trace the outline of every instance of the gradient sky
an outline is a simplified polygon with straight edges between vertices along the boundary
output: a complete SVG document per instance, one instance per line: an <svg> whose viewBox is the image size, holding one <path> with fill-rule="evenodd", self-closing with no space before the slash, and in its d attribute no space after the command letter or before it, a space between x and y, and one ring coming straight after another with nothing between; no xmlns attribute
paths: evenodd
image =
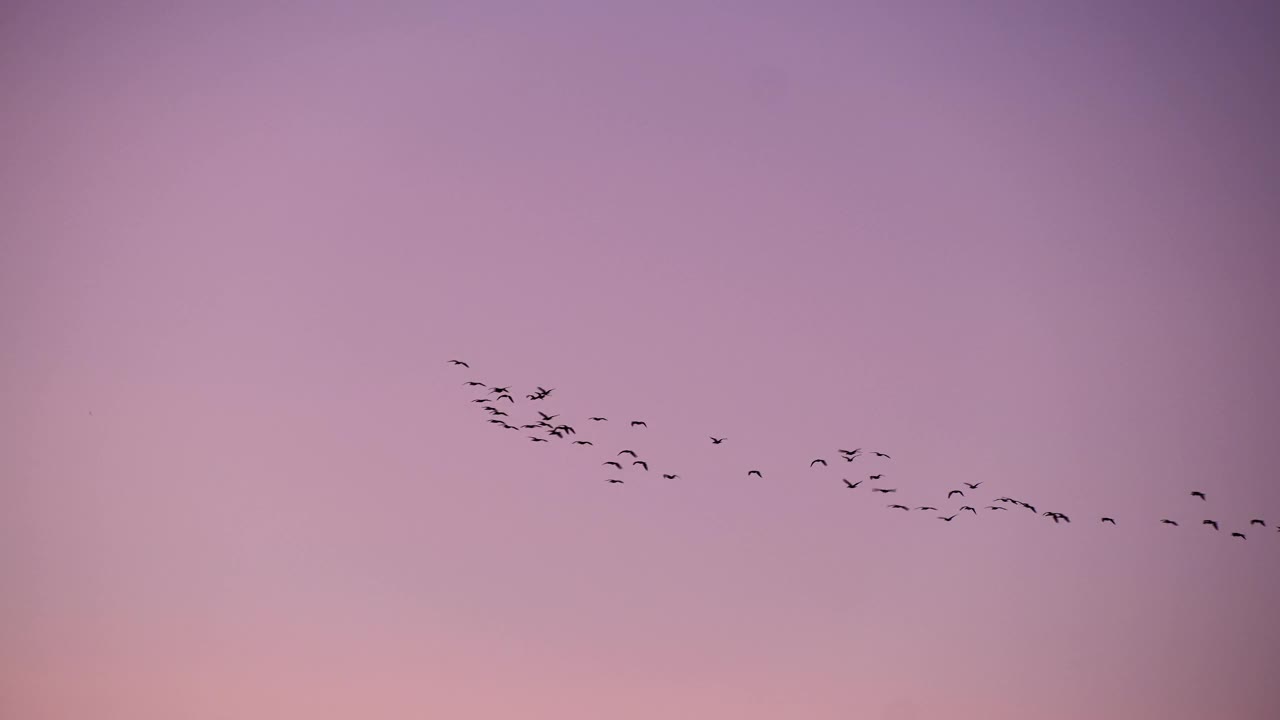
<svg viewBox="0 0 1280 720"><path fill-rule="evenodd" d="M1273 455L1280 432L1280 141L1280 15L1274 3L719 2L81 3L0 3L0 716L30 720L441 718L467 720L882 718L891 720L1268 719L1280 718L1280 489ZM546 403L598 446L537 445L483 422L463 379L558 388ZM1069 527L1021 511L939 523L931 512L900 514L838 482L875 467L910 505L938 504L962 482L985 482L979 501L1007 493L1074 516ZM624 446L654 461L651 476L609 486L599 462ZM834 465L837 446L889 451L881 465ZM1273 526L1230 540L1254 516Z"/></svg>

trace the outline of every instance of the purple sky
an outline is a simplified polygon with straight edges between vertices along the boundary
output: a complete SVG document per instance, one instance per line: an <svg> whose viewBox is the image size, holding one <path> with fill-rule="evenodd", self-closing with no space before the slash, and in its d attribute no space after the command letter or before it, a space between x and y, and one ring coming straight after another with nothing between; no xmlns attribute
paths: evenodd
<svg viewBox="0 0 1280 720"><path fill-rule="evenodd" d="M1280 716L1280 485L1273 457L1280 428L1279 12L1273 3L866 3L326 3L211 3L5 2L0 9L0 716L37 720L440 718L1038 720L1118 718L1269 720ZM485 423L468 380L558 388L542 409L563 414L595 448L534 443ZM976 506L1006 493L1073 516L1069 526L1019 511L937 522L936 513L887 511L886 502L954 508L945 492L981 480ZM599 462L625 446L654 463L612 486ZM839 483L880 470L900 493L887 499ZM888 450L893 460L835 463L836 447Z"/></svg>

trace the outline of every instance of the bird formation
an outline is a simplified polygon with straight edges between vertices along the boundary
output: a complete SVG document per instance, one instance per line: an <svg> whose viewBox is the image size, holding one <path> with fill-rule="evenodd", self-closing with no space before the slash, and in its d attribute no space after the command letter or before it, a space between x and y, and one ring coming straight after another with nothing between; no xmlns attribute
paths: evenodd
<svg viewBox="0 0 1280 720"><path fill-rule="evenodd" d="M486 396L470 400L490 414L487 422L509 430L541 431L544 436L528 435L528 440L535 443L549 443L555 440L565 440L577 434L576 428L564 422L554 422L561 415L535 410L536 417L522 425L513 425L505 419L511 416L498 407L498 401L507 400L509 409L517 405L509 387L488 384L470 379L462 384L470 388L487 388ZM1010 505L1028 510L1032 514L1052 520L1054 524L1071 524L1071 518L1065 513L1053 510L1040 511L1030 502L1004 496L992 499L993 504L985 506L986 512L1007 512ZM640 468L647 473L650 469L650 461L641 458L635 450L623 448L612 457L629 457L628 467L615 459L604 460L600 465L622 471L627 468ZM951 523L966 512L978 517L977 507L962 504L948 515L937 515L936 519ZM912 508L906 504L894 503L886 505L887 509L909 512L940 512L936 506L922 505ZM551 396L555 389L536 386L534 392L523 395L529 403L542 401ZM868 454L860 447L852 450L837 449L838 457L850 463ZM858 490L864 483L863 478L854 482L841 477L845 489ZM954 488L946 492L945 499L950 500L954 497L966 498L965 489ZM871 487L870 492L888 495L898 491L897 487ZM648 429L645 420L629 420L628 429ZM1205 491L1194 490L1188 495L1204 503L1209 502ZM807 467L828 467L827 459L819 457L811 460ZM1213 519L1202 519L1201 525L1220 531L1219 521ZM595 447L591 440L574 439L569 442L574 446ZM890 461L891 455L881 451L870 451L869 456ZM977 491L985 482L963 482L966 490ZM1264 519L1253 518L1248 527L1270 527ZM728 438L709 435L711 445L723 445ZM1101 516L1097 522L1117 526L1117 520L1110 516ZM1163 517L1158 524L1180 527L1178 520ZM886 473L881 471L867 475L866 480L881 481ZM765 478L760 469L748 469L745 476ZM610 422L608 417L592 416L585 419L592 423ZM663 480L678 480L680 475L673 472L662 472ZM469 363L454 359L447 364L470 369ZM1246 534L1240 530L1230 532L1230 537L1247 540ZM625 484L625 480L609 477L603 480L610 484Z"/></svg>

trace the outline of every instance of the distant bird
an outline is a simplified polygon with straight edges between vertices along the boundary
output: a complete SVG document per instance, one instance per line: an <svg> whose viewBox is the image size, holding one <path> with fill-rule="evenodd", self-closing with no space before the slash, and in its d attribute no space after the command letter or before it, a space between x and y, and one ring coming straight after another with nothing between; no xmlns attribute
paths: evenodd
<svg viewBox="0 0 1280 720"><path fill-rule="evenodd" d="M958 489L950 491L947 495L947 499L950 499L954 495L958 494L962 497L964 497L963 491Z"/></svg>
<svg viewBox="0 0 1280 720"><path fill-rule="evenodd" d="M637 458L638 456L633 450L625 449L616 454L619 456L626 454L630 454L633 458Z"/></svg>
<svg viewBox="0 0 1280 720"><path fill-rule="evenodd" d="M540 411L538 411L539 416L541 417L543 422L549 422L556 418L560 415L548 415Z"/></svg>
<svg viewBox="0 0 1280 720"><path fill-rule="evenodd" d="M900 509L909 511L910 508L906 506L898 504L887 505L888 508L893 509Z"/></svg>
<svg viewBox="0 0 1280 720"><path fill-rule="evenodd" d="M861 452L861 448L859 448L851 451L842 449L838 450L839 453L850 456L856 455Z"/></svg>
<svg viewBox="0 0 1280 720"><path fill-rule="evenodd" d="M475 399L470 402L474 403L485 403L489 402L489 398L478 398L480 399Z"/></svg>
<svg viewBox="0 0 1280 720"><path fill-rule="evenodd" d="M859 481L855 483L851 483L846 479L842 479L848 489L856 489L860 485L861 485L863 481Z"/></svg>
<svg viewBox="0 0 1280 720"><path fill-rule="evenodd" d="M1217 522L1213 520L1205 520L1201 523L1204 525L1210 525L1216 530L1220 530Z"/></svg>
<svg viewBox="0 0 1280 720"><path fill-rule="evenodd" d="M469 381L463 384L467 386L474 386L485 387L487 386L483 383L475 381Z"/></svg>
<svg viewBox="0 0 1280 720"><path fill-rule="evenodd" d="M1178 523L1174 521L1167 519L1163 519L1160 521L1162 524L1166 524L1174 526L1178 526Z"/></svg>
<svg viewBox="0 0 1280 720"><path fill-rule="evenodd" d="M504 398L508 399L510 403L514 403L512 396L508 394L503 394L496 397L495 402Z"/></svg>
<svg viewBox="0 0 1280 720"><path fill-rule="evenodd" d="M1233 537L1238 537L1242 539L1247 539L1245 535L1242 533L1238 532L1235 532L1231 533L1232 538Z"/></svg>
<svg viewBox="0 0 1280 720"><path fill-rule="evenodd" d="M531 436L529 439L534 442L549 442L547 439L534 437Z"/></svg>
<svg viewBox="0 0 1280 720"><path fill-rule="evenodd" d="M589 420L594 421L607 421L607 418L601 417L590 417Z"/></svg>
<svg viewBox="0 0 1280 720"><path fill-rule="evenodd" d="M1113 518L1107 517L1102 517L1100 521L1104 523L1108 522L1114 525L1116 524L1116 522Z"/></svg>
<svg viewBox="0 0 1280 720"><path fill-rule="evenodd" d="M970 506L962 506L958 511L958 512L967 510L971 512L976 515L977 513L976 509Z"/></svg>
<svg viewBox="0 0 1280 720"><path fill-rule="evenodd" d="M938 520L939 519L949 522L953 521L955 519L954 518L958 515L954 514L953 515L948 517L938 516Z"/></svg>
<svg viewBox="0 0 1280 720"><path fill-rule="evenodd" d="M754 475L762 478L762 475L760 471L756 470L751 470L746 474L749 476Z"/></svg>
<svg viewBox="0 0 1280 720"><path fill-rule="evenodd" d="M963 482L962 484L966 485L970 489L977 489L983 482L973 483Z"/></svg>
<svg viewBox="0 0 1280 720"><path fill-rule="evenodd" d="M560 425L553 428L567 433L576 435L576 431L573 427L566 425Z"/></svg>
<svg viewBox="0 0 1280 720"><path fill-rule="evenodd" d="M715 438L714 436L710 436L712 443L717 445L722 443L728 438Z"/></svg>
<svg viewBox="0 0 1280 720"><path fill-rule="evenodd" d="M495 386L490 389L490 394L502 394L511 392L509 387L499 387Z"/></svg>
<svg viewBox="0 0 1280 720"><path fill-rule="evenodd" d="M1007 511L1007 508L1002 506L987 506L987 508L985 509L992 510L996 510Z"/></svg>
<svg viewBox="0 0 1280 720"><path fill-rule="evenodd" d="M1069 517L1062 513L1057 512L1053 512L1047 511L1041 515L1052 518L1056 524L1061 520L1070 523Z"/></svg>
<svg viewBox="0 0 1280 720"><path fill-rule="evenodd" d="M578 440L572 443L576 445L581 445L588 446L593 445L592 441Z"/></svg>
<svg viewBox="0 0 1280 720"><path fill-rule="evenodd" d="M496 418L492 418L486 421L489 423L498 424L505 424L504 421L500 420Z"/></svg>
<svg viewBox="0 0 1280 720"><path fill-rule="evenodd" d="M622 484L624 481L616 479L608 479L607 482L609 483L613 483Z"/></svg>
<svg viewBox="0 0 1280 720"><path fill-rule="evenodd" d="M630 425L633 427L638 426L642 426L647 428L647 424L643 421L631 421Z"/></svg>
<svg viewBox="0 0 1280 720"><path fill-rule="evenodd" d="M872 488L873 492L878 492L887 494L888 493L892 493L896 492L896 488L892 489Z"/></svg>
<svg viewBox="0 0 1280 720"><path fill-rule="evenodd" d="M827 462L821 458L813 460L810 464L810 468L816 464L820 463L824 466L827 466Z"/></svg>
<svg viewBox="0 0 1280 720"><path fill-rule="evenodd" d="M448 361L449 364L461 366L469 368L471 366L465 362L456 359Z"/></svg>
<svg viewBox="0 0 1280 720"><path fill-rule="evenodd" d="M604 465L611 465L619 469L623 468L618 462L614 461L607 461L601 464Z"/></svg>
<svg viewBox="0 0 1280 720"><path fill-rule="evenodd" d="M928 510L937 511L937 507L927 506L922 506L915 508L918 510Z"/></svg>
<svg viewBox="0 0 1280 720"><path fill-rule="evenodd" d="M841 458L847 462L851 462L857 459L861 455L846 455Z"/></svg>
<svg viewBox="0 0 1280 720"><path fill-rule="evenodd" d="M868 478L872 480L877 480L881 479L883 475L881 474L878 474L874 475L869 475Z"/></svg>
<svg viewBox="0 0 1280 720"><path fill-rule="evenodd" d="M1191 496L1198 497L1203 500L1207 500L1204 492L1198 491L1192 491L1190 494Z"/></svg>
<svg viewBox="0 0 1280 720"><path fill-rule="evenodd" d="M889 455L881 452L876 451L872 453L879 457L887 458L891 459Z"/></svg>
<svg viewBox="0 0 1280 720"><path fill-rule="evenodd" d="M520 426L523 429L533 429L539 427L539 425L537 424L529 424Z"/></svg>
<svg viewBox="0 0 1280 720"><path fill-rule="evenodd" d="M664 474L661 476L665 479L672 480L679 478L679 476L675 474Z"/></svg>
<svg viewBox="0 0 1280 720"><path fill-rule="evenodd" d="M1255 525L1266 526L1265 522L1260 519L1254 519L1250 521L1250 525Z"/></svg>
<svg viewBox="0 0 1280 720"><path fill-rule="evenodd" d="M649 466L648 466L646 461L642 461L636 460L638 461L633 462L633 466L636 465L640 465L647 471L649 470Z"/></svg>

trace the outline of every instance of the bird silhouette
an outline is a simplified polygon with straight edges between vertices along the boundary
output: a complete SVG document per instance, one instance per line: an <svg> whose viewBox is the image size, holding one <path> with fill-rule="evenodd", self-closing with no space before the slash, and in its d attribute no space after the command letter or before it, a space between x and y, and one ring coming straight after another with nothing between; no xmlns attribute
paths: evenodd
<svg viewBox="0 0 1280 720"><path fill-rule="evenodd" d="M716 438L713 436L709 436L713 444L721 444L728 438Z"/></svg>
<svg viewBox="0 0 1280 720"><path fill-rule="evenodd" d="M624 481L616 479L608 479L607 482L609 483L613 483L622 484Z"/></svg>
<svg viewBox="0 0 1280 720"><path fill-rule="evenodd" d="M952 514L954 515L948 517L938 516L938 520L939 519L949 522L953 521L957 515L958 514Z"/></svg>
<svg viewBox="0 0 1280 720"><path fill-rule="evenodd" d="M872 488L873 492L878 492L887 494L896 492L896 488L892 489Z"/></svg>
<svg viewBox="0 0 1280 720"><path fill-rule="evenodd" d="M876 451L872 453L879 457L887 458L891 459L889 455L881 452Z"/></svg>
<svg viewBox="0 0 1280 720"><path fill-rule="evenodd" d="M648 466L646 461L636 460L638 461L633 462L633 466L635 465L639 465L643 467L647 471L649 470L649 466Z"/></svg>
<svg viewBox="0 0 1280 720"><path fill-rule="evenodd" d="M1259 525L1265 527L1266 523L1260 519L1254 519L1250 521L1250 525Z"/></svg>
<svg viewBox="0 0 1280 720"><path fill-rule="evenodd" d="M1102 517L1100 521L1104 523L1108 522L1114 525L1116 524L1116 522L1113 518L1107 517Z"/></svg>
<svg viewBox="0 0 1280 720"><path fill-rule="evenodd" d="M992 510L996 510L1007 511L1007 508L1002 506L987 506L987 508L985 509Z"/></svg>
<svg viewBox="0 0 1280 720"><path fill-rule="evenodd" d="M577 440L572 443L576 445L580 445L589 446L594 444L590 441L581 440Z"/></svg>
<svg viewBox="0 0 1280 720"><path fill-rule="evenodd" d="M447 362L453 365L462 366L468 368L470 367L468 363L458 360L454 359Z"/></svg>
<svg viewBox="0 0 1280 720"><path fill-rule="evenodd" d="M958 511L958 512L967 510L971 512L976 515L977 513L976 509L970 506L962 506Z"/></svg>
<svg viewBox="0 0 1280 720"><path fill-rule="evenodd" d="M966 485L970 489L977 489L983 482L973 483L963 482L962 484Z"/></svg>
<svg viewBox="0 0 1280 720"><path fill-rule="evenodd" d="M485 403L489 402L489 398L478 398L480 399L475 399L470 402L474 403Z"/></svg>
<svg viewBox="0 0 1280 720"><path fill-rule="evenodd" d="M614 461L607 461L601 464L604 465L610 465L620 469L623 467L618 462Z"/></svg>
<svg viewBox="0 0 1280 720"><path fill-rule="evenodd" d="M1061 520L1070 523L1069 517L1062 513L1058 512L1047 512L1042 515L1047 516L1052 518L1056 524Z"/></svg>
<svg viewBox="0 0 1280 720"><path fill-rule="evenodd" d="M590 417L589 420L594 421L607 421L607 418L601 417Z"/></svg>
<svg viewBox="0 0 1280 720"><path fill-rule="evenodd" d="M502 394L511 392L509 387L501 387L495 386L490 389L490 394Z"/></svg>
<svg viewBox="0 0 1280 720"><path fill-rule="evenodd" d="M1166 524L1174 526L1178 526L1178 523L1174 521L1167 519L1163 519L1160 521L1162 524Z"/></svg>
<svg viewBox="0 0 1280 720"><path fill-rule="evenodd" d="M882 478L884 476L881 474L878 474L874 475L869 475L868 478L872 480L878 480Z"/></svg>
<svg viewBox="0 0 1280 720"><path fill-rule="evenodd" d="M475 381L469 381L463 384L467 386L474 386L485 387L487 386L483 383Z"/></svg>
<svg viewBox="0 0 1280 720"><path fill-rule="evenodd" d="M927 506L922 506L915 508L918 510L928 510L937 511L937 507Z"/></svg>
<svg viewBox="0 0 1280 720"><path fill-rule="evenodd" d="M909 511L910 508L906 506L898 504L887 505L888 508L893 509L900 509Z"/></svg>
<svg viewBox="0 0 1280 720"><path fill-rule="evenodd" d="M617 453L618 457L619 456L626 454L630 454L633 458L637 458L638 456L633 450L625 449Z"/></svg>
<svg viewBox="0 0 1280 720"><path fill-rule="evenodd" d="M848 488L849 489L856 489L860 485L861 485L863 481L859 481L855 483L850 483L847 479L843 479L843 481Z"/></svg>
<svg viewBox="0 0 1280 720"><path fill-rule="evenodd" d="M820 459L814 459L810 464L810 468L816 464L820 463L824 466L827 466L827 462L823 459L819 458Z"/></svg>
<svg viewBox="0 0 1280 720"><path fill-rule="evenodd" d="M962 490L957 489L950 491L947 495L947 499L950 499L952 496L957 494L963 497L965 496Z"/></svg>
<svg viewBox="0 0 1280 720"><path fill-rule="evenodd" d="M679 476L675 474L664 474L661 476L665 479L672 480L679 478Z"/></svg>
<svg viewBox="0 0 1280 720"><path fill-rule="evenodd" d="M842 449L838 450L839 453L850 456L856 455L861 452L861 448L859 448L851 451Z"/></svg>
<svg viewBox="0 0 1280 720"><path fill-rule="evenodd" d="M646 427L647 429L647 424L643 421L631 421L630 425L633 427L640 426Z"/></svg>
<svg viewBox="0 0 1280 720"><path fill-rule="evenodd" d="M1198 491L1191 491L1190 495L1195 497L1199 497L1202 501L1207 499L1204 492Z"/></svg>
<svg viewBox="0 0 1280 720"><path fill-rule="evenodd" d="M507 399L514 404L514 401L511 395L507 394L502 394L495 398L495 402L502 399Z"/></svg>
<svg viewBox="0 0 1280 720"><path fill-rule="evenodd" d="M560 415L549 415L538 410L538 414L541 418L543 422L549 422L556 418Z"/></svg>
<svg viewBox="0 0 1280 720"><path fill-rule="evenodd" d="M1238 537L1242 539L1247 539L1245 535L1242 533L1238 532L1235 532L1231 533L1232 538L1233 537Z"/></svg>
<svg viewBox="0 0 1280 720"><path fill-rule="evenodd" d="M754 475L762 478L762 475L760 471L756 470L751 470L746 474L749 476Z"/></svg>
<svg viewBox="0 0 1280 720"><path fill-rule="evenodd" d="M1217 522L1213 520L1205 520L1201 523L1204 525L1208 525L1212 526L1215 530L1219 530L1219 526Z"/></svg>
<svg viewBox="0 0 1280 720"><path fill-rule="evenodd" d="M530 440L534 442L549 442L547 439L534 437L530 436Z"/></svg>

